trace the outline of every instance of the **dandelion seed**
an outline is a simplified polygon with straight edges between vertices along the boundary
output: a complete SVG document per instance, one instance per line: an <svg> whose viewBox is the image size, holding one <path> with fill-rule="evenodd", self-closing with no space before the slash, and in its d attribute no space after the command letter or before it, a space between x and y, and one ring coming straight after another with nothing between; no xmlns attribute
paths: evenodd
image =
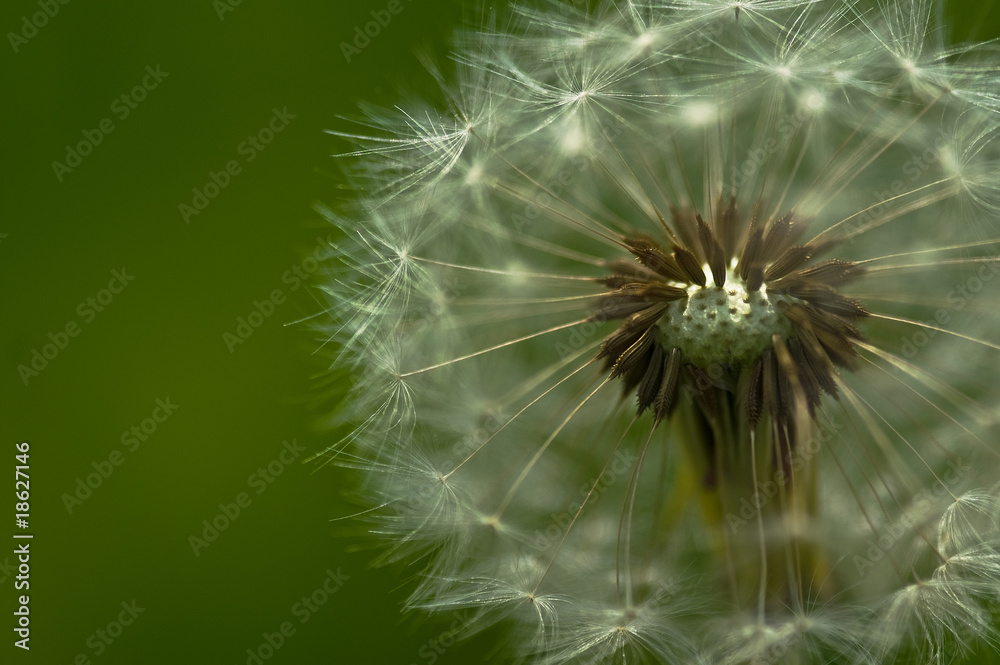
<svg viewBox="0 0 1000 665"><path fill-rule="evenodd" d="M327 457L361 473L363 515L392 544L384 560L419 558L426 566L408 607L434 613L469 611L466 633L505 623L513 656L548 663L953 663L996 643L1000 593L1000 453L997 441L1000 356L1000 97L995 93L1000 60L989 45L945 45L931 0L861 4L810 0L658 0L602 4L591 14L557 3L487 18L460 39L453 80L431 68L443 96L438 106L367 112L363 132L337 132L349 142L359 205L329 216L344 234L328 288L334 321L324 330L358 378L340 416L353 430Z"/></svg>

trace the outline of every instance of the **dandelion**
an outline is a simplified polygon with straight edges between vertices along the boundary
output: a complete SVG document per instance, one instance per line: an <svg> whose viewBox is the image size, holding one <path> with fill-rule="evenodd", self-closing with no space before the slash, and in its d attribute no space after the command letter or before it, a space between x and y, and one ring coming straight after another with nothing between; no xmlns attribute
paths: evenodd
<svg viewBox="0 0 1000 665"><path fill-rule="evenodd" d="M408 607L434 613L462 612L469 633L499 623L509 628L510 654L542 663L834 663L953 662L996 646L1000 590L1000 454L997 439L1000 285L1000 56L993 45L944 43L936 3L923 0L866 5L820 0L653 0L604 4L591 13L557 2L485 15L479 27L460 34L450 69L429 68L441 91L440 102L367 112L357 131L336 131L351 142L357 207L325 213L344 233L328 288L333 319L325 330L355 382L340 416L351 432L326 452L327 459L358 470L365 518L391 545L383 559L424 563Z"/></svg>

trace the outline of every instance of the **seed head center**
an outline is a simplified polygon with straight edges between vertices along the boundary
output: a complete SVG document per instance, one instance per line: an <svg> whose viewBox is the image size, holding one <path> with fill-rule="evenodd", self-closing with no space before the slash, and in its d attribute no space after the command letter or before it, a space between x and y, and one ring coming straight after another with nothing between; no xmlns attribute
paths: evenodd
<svg viewBox="0 0 1000 665"><path fill-rule="evenodd" d="M671 303L658 323L665 345L679 348L687 361L704 368L720 363L735 366L745 366L751 363L771 345L772 336L776 333L787 338L793 331L792 323L779 309L782 303L791 303L797 299L787 296L767 293L766 286L748 292L739 276L730 272L724 287L691 285L687 289L688 297Z"/></svg>

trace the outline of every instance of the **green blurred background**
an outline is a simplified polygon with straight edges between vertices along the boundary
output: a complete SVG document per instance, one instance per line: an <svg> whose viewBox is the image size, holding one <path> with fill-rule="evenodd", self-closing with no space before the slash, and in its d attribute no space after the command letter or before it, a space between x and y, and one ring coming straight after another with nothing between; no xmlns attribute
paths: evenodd
<svg viewBox="0 0 1000 665"><path fill-rule="evenodd" d="M322 131L351 127L337 116L352 114L361 99L392 105L399 87L419 92L431 86L413 52L422 47L444 58L450 33L476 5L455 0L400 0L394 15L387 0L264 3L233 0L157 3L14 0L0 8L2 87L2 216L0 220L0 477L5 478L0 555L0 605L4 619L0 663L253 663L248 648L269 663L466 663L489 657L488 639L449 649L435 642L450 623L402 619L399 608L416 568L372 569L373 552L343 534L345 523L330 521L353 510L339 496L345 480L336 470L302 462L333 438L319 424L342 385L323 381L327 360L314 353L320 341L301 321L322 309L307 256L337 234L312 208L344 199L334 154L347 146ZM30 653L13 647L16 569L13 483L15 443L30 441L31 506ZM349 63L340 44L353 42L356 29L374 18L389 21ZM953 6L959 36L970 35L983 7L972 2ZM182 213L213 178L226 184L199 214ZM996 8L986 11L978 38L1000 35ZM191 537L206 537L204 520L226 525L212 542L192 545ZM73 167L65 152L82 141L96 145ZM235 520L221 516L242 492L244 505ZM121 604L143 609L133 622ZM237 330L241 317L260 327ZM278 288L276 304L258 307ZM132 277L110 285L116 271ZM220 176L232 159L234 175ZM313 595L313 609L299 603Z"/></svg>

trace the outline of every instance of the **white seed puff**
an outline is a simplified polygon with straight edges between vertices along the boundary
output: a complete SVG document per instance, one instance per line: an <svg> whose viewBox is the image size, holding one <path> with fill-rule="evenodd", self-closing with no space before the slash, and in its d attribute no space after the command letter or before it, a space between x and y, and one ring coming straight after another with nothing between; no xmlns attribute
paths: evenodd
<svg viewBox="0 0 1000 665"><path fill-rule="evenodd" d="M438 93L425 103L375 110L333 132L351 144L344 157L358 195L353 205L323 212L343 231L327 284L329 316L322 328L354 382L336 417L351 432L323 456L358 473L363 518L388 546L383 560L419 561L423 568L408 605L417 610L461 614L468 633L503 622L510 656L545 663L958 663L995 645L1000 602L1000 386L1000 53L993 44L946 44L938 5L928 0L866 3L815 0L650 0L602 4L590 13L560 1L486 12L479 25L457 34L452 62L427 68Z"/></svg>

